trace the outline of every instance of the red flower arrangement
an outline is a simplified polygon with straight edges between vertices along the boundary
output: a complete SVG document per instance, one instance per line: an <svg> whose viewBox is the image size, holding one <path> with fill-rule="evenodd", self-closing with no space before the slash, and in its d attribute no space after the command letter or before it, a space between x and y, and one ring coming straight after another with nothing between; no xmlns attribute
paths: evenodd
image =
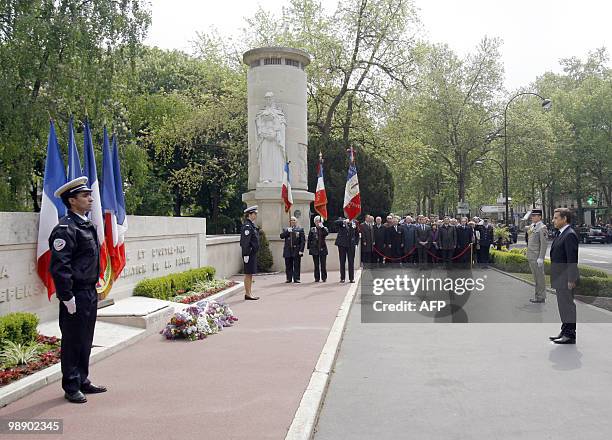
<svg viewBox="0 0 612 440"><path fill-rule="evenodd" d="M2 370L0 370L0 386L6 385L14 381L57 363L60 362L60 355L61 351L60 346L60 339L56 337L51 337L38 334L36 342L40 344L44 344L52 346L49 350L38 355L37 360L26 365L20 365Z"/></svg>

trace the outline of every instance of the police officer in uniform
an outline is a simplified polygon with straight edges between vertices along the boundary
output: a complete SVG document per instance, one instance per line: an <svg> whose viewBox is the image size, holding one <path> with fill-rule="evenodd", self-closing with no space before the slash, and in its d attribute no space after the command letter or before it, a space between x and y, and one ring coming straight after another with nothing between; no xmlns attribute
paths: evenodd
<svg viewBox="0 0 612 440"><path fill-rule="evenodd" d="M92 384L88 377L89 373L89 361L97 315L97 307L98 299L96 290L100 269L100 248L96 228L85 215L91 210L93 199L91 195L92 190L87 187L87 177L80 177L65 184L56 190L54 195L62 200L68 209L67 215L61 218L49 237L49 247L51 251L50 270L56 289L56 295L60 301L59 322L61 333L61 355L62 387L65 392L64 398L73 403L87 403L86 394L101 393L107 391L106 387Z"/></svg>
<svg viewBox="0 0 612 440"><path fill-rule="evenodd" d="M548 233L547 228L542 221L542 209L533 209L531 212L532 223L527 230L527 257L530 268L535 280L535 297L529 300L534 303L544 303L546 298L546 291L544 267L544 260L548 246L547 237Z"/></svg>
<svg viewBox="0 0 612 440"><path fill-rule="evenodd" d="M257 273L257 252L259 248L259 230L255 223L257 216L257 204L244 210L246 218L241 229L241 237L240 244L242 251L244 266L244 270L245 300L258 300L260 297L253 297L251 294L253 279L253 274Z"/></svg>
<svg viewBox="0 0 612 440"><path fill-rule="evenodd" d="M283 252L283 256L285 260L287 283L295 282L296 283L300 283L300 277L301 259L303 255L305 244L305 236L304 229L298 226L297 225L297 217L291 216L290 221L290 225L288 228L284 228L280 235L280 238L285 240Z"/></svg>

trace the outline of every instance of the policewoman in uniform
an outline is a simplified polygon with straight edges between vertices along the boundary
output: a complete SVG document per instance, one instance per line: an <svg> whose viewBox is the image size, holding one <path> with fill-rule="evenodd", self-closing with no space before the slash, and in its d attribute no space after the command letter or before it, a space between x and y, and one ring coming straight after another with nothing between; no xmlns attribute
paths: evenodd
<svg viewBox="0 0 612 440"><path fill-rule="evenodd" d="M251 293L253 278L253 274L257 273L257 252L259 248L259 236L258 229L255 223L257 216L257 204L244 210L246 218L241 229L241 235L240 244L242 251L244 265L245 283L245 300L258 300L260 297L253 297Z"/></svg>
<svg viewBox="0 0 612 440"><path fill-rule="evenodd" d="M93 201L91 194L92 190L87 187L87 177L79 177L58 188L54 195L62 200L68 209L67 215L61 218L49 237L49 246L51 251L50 270L56 289L56 295L60 301L59 324L62 335L61 340L61 358L62 386L67 400L74 403L85 403L87 399L85 394L101 393L107 391L106 387L93 385L88 378L89 361L97 315L97 298L96 286L99 277L100 265L99 261L100 249L96 229L86 216L91 209Z"/></svg>

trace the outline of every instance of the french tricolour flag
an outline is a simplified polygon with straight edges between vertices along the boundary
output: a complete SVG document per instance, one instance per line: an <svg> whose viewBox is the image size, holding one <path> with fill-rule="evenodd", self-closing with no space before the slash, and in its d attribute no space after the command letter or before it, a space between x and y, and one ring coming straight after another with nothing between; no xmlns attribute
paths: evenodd
<svg viewBox="0 0 612 440"><path fill-rule="evenodd" d="M349 220L352 220L358 216L361 211L361 206L360 193L357 173L357 169L355 164L354 151L352 147L349 150L350 163L347 177L347 181L345 186L344 203L344 213Z"/></svg>
<svg viewBox="0 0 612 440"><path fill-rule="evenodd" d="M112 273L111 277L113 282L118 278L125 265L125 257L124 236L127 229L127 222L125 214L125 207L122 188L117 148L116 143L116 139L113 139L113 149L111 152L107 131L105 126L103 138L103 169L101 193L102 201L102 208L104 213L105 235L105 239L110 257L110 262ZM119 183L119 190L117 190L117 180ZM109 285L109 289L105 291L106 295L110 289Z"/></svg>
<svg viewBox="0 0 612 440"><path fill-rule="evenodd" d="M281 196L285 204L285 212L289 212L293 203L293 201L290 181L289 162L286 162L284 168L282 185L281 192Z"/></svg>
<svg viewBox="0 0 612 440"><path fill-rule="evenodd" d="M322 158L322 153L319 156L319 162L317 166L317 184L315 193L314 206L317 213L326 221L328 217L327 210L327 205L328 201L327 199L324 181L323 163Z"/></svg>
<svg viewBox="0 0 612 440"><path fill-rule="evenodd" d="M104 227L104 220L103 216L99 180L98 182L94 150L90 128L87 119L84 125L84 175L88 177L88 184L92 190L93 205L89 217L92 223L95 225L100 246L100 270L99 281L97 287L98 293L106 292L111 281L111 272L110 257L105 240Z"/></svg>
<svg viewBox="0 0 612 440"><path fill-rule="evenodd" d="M60 151L56 135L53 121L51 121L50 126L44 176L37 246L37 272L43 283L47 289L49 301L55 292L55 288L53 280L49 270L51 256L49 246L49 237L54 227L58 224L58 220L66 214L66 209L61 200L55 197L54 193L58 188L66 183L66 179L65 166Z"/></svg>
<svg viewBox="0 0 612 440"><path fill-rule="evenodd" d="M125 205L125 199L123 189L123 182L121 173L118 148L116 136L113 136L113 160L114 182L114 186L117 205L116 221L117 225L117 230L116 259L112 261L113 275L113 279L118 278L126 264L125 243L125 235L128 229L128 224Z"/></svg>

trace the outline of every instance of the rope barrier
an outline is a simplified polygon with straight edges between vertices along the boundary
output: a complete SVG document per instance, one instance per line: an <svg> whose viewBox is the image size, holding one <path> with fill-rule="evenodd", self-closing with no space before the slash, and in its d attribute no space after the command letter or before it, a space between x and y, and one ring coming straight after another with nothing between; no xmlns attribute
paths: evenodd
<svg viewBox="0 0 612 440"><path fill-rule="evenodd" d="M394 257L388 256L383 253L374 246L373 245L373 250L379 255L390 261L398 261L413 254L417 247L415 244L408 253L400 257ZM451 260L455 260L459 258L465 254L472 247L472 243L470 243L457 255L451 258ZM443 258L436 255L430 252L428 248L425 248L427 253L433 258L437 260L442 260Z"/></svg>

